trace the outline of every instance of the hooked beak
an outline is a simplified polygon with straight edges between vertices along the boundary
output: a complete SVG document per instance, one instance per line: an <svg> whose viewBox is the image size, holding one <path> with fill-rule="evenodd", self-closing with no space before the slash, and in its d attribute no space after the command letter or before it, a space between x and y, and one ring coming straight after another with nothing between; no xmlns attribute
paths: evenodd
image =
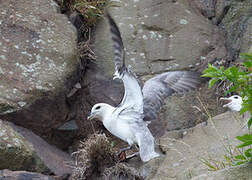
<svg viewBox="0 0 252 180"><path fill-rule="evenodd" d="M86 118L89 120L91 120L95 118L95 113L91 112L89 116Z"/></svg>
<svg viewBox="0 0 252 180"><path fill-rule="evenodd" d="M228 98L220 98L221 101L224 101L225 105L224 103L223 107L227 107L230 102L231 104L232 100Z"/></svg>

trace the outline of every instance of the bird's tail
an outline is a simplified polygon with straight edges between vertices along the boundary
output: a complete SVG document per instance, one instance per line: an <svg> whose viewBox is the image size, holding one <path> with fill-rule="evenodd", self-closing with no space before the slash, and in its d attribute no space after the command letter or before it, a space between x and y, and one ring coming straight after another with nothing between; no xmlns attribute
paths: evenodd
<svg viewBox="0 0 252 180"><path fill-rule="evenodd" d="M154 139L154 138L147 127L146 126L146 131L145 129L144 133L137 133L136 136L138 141L140 157L143 162L146 162L154 158L159 156L159 154L155 152L154 146L155 148Z"/></svg>

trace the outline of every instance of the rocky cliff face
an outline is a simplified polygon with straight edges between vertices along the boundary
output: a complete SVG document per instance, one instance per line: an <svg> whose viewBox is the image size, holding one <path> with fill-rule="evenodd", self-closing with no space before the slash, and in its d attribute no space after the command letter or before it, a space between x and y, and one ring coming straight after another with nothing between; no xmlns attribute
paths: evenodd
<svg viewBox="0 0 252 180"><path fill-rule="evenodd" d="M66 174L71 174L72 170L72 161L69 155L59 150L55 147L50 145L42 139L27 129L17 126L12 123L0 120L0 132L1 136L0 143L0 153L1 157L0 162L0 169L19 170L24 170L43 173L48 174L54 174L60 176Z"/></svg>
<svg viewBox="0 0 252 180"><path fill-rule="evenodd" d="M53 128L57 128L60 124L66 120L69 112L69 108L66 102L66 95L74 81L78 63L76 43L76 30L63 14L59 14L59 8L52 0L42 2L38 1L20 1L16 2L8 1L1 1L0 12L0 31L1 35L0 40L0 111L0 117L4 120L9 120L30 129L43 136L46 137L51 133Z"/></svg>
<svg viewBox="0 0 252 180"><path fill-rule="evenodd" d="M110 8L110 12L118 24L122 34L126 50L126 62L133 70L143 82L156 75L165 72L175 70L195 70L202 71L208 64L222 61L227 55L225 44L225 40L223 32L209 20L202 15L196 12L194 8L186 1L157 1L147 0L143 2L137 1L120 1L120 6L115 8ZM168 98L160 114L160 126L164 126L167 131L171 130L191 127L202 121L207 118L194 107L202 108L197 98L197 95L208 106L211 113L216 114L221 112L217 110L216 96L213 91L209 91L206 87L202 87L199 92L191 93L182 97L177 96ZM97 57L96 62L101 69L103 76L98 76L95 78L98 82L101 77L111 79L114 71L113 52L113 47L106 20L101 20L95 30L95 37L94 50ZM95 92L97 99L101 99L98 93ZM89 93L93 94L92 89ZM119 93L123 94L123 90Z"/></svg>
<svg viewBox="0 0 252 180"><path fill-rule="evenodd" d="M35 171L41 173L52 173L64 180L71 171L66 162L71 162L69 155L48 144L52 143L63 149L71 149L72 142L77 132L72 133L66 130L57 130L61 125L70 120L76 120L79 129L78 134L84 137L96 131L106 132L100 124L85 120L92 106L99 102L105 102L115 106L120 102L124 91L121 82L111 80L114 69L112 44L106 20L100 20L91 36L92 46L96 56L96 60L84 59L79 63L79 53L77 53L77 43L84 39L80 29L85 25L77 12L70 14L70 18L77 28L77 31L65 15L60 14L60 7L52 0L16 1L6 0L0 2L0 117L3 121L0 121L0 169ZM228 1L224 0L135 0L127 1L117 0L119 7L111 7L109 10L120 28L126 49L126 62L138 76L143 83L148 79L163 72L174 70L185 70L202 71L209 63L224 64L237 59L240 52L245 52L252 46L251 37L252 6L250 0L239 1L235 0ZM116 167L112 167L110 177L162 179L170 178L187 179L188 175L199 179L207 176L218 177L218 173L210 174L199 160L200 152L216 153L221 158L223 153L220 142L213 129L217 128L219 132L229 134L231 138L239 134L235 131L241 127L235 122L231 113L219 116L214 119L216 126L210 124L206 126L200 125L189 130L184 130L208 119L204 107L213 115L223 112L223 108L219 106L216 91L208 90L206 83L196 92L192 92L183 96L172 96L167 99L160 113L160 126L164 127L166 135L161 138L160 144L163 154L161 159L156 159L144 165L137 158ZM28 177L40 179L50 179L55 177L47 177L40 174L19 171L15 172L4 170L0 172L0 177L8 177L14 179L22 177ZM225 176L230 176L230 170L219 172ZM10 121L23 127L18 127L5 121ZM121 144L114 138L113 143ZM181 158L181 152L186 159ZM175 149L182 149L178 153ZM46 142L39 137L45 138Z"/></svg>

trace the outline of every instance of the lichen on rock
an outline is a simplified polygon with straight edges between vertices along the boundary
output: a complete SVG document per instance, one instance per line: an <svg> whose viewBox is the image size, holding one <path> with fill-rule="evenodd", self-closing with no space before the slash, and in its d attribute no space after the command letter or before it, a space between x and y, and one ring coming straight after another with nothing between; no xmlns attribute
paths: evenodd
<svg viewBox="0 0 252 180"><path fill-rule="evenodd" d="M66 95L71 87L77 79L75 73L78 69L79 61L77 53L77 37L76 30L66 16L60 13L58 5L52 0L38 1L39 0L31 1L22 0L15 2L8 0L1 1L0 12L0 20L1 24L0 29L0 75L0 118L4 120L9 120L32 130L39 134L47 134L66 120L69 112L69 108L66 102Z"/></svg>
<svg viewBox="0 0 252 180"><path fill-rule="evenodd" d="M24 170L42 172L49 172L49 170L38 156L32 149L32 146L10 126L2 121L1 119L0 122L0 169L20 170Z"/></svg>

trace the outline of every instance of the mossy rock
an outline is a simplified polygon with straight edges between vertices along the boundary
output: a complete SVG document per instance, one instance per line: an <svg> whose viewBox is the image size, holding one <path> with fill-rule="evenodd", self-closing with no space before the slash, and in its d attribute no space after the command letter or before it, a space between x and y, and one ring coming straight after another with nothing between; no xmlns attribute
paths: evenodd
<svg viewBox="0 0 252 180"><path fill-rule="evenodd" d="M43 162L33 150L32 146L24 139L24 137L17 133L12 127L0 120L0 137L1 135L0 142L0 169L21 170L34 171L44 173L50 171L47 167Z"/></svg>

